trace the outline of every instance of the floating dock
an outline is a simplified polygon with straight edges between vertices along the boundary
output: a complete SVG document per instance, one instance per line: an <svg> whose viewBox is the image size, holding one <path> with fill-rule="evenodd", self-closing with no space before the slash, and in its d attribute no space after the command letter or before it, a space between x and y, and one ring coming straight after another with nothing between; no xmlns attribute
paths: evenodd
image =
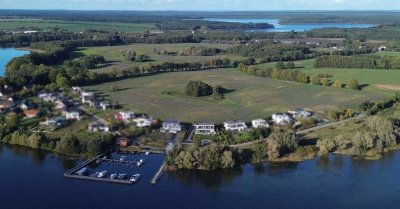
<svg viewBox="0 0 400 209"><path fill-rule="evenodd" d="M108 151L106 152L86 161L64 173L64 177L66 178L82 180L86 180L104 182L110 183L125 184L133 184L137 182L133 182L128 179L118 179L104 178L100 178L93 176L77 175L76 172L84 168L89 165L89 164L98 160L102 160L103 161L108 159L101 159L105 156L114 151ZM111 161L126 162L133 163L133 161L125 161L113 160Z"/></svg>

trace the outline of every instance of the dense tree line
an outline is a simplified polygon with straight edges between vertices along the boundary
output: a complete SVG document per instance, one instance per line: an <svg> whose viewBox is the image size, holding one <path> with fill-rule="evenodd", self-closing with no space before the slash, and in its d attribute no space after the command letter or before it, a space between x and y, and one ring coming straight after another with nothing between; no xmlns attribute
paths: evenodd
<svg viewBox="0 0 400 209"><path fill-rule="evenodd" d="M330 56L326 56L318 57L315 62L314 67L317 68L351 68L372 69L400 69L400 59L396 57L392 57L370 56L341 56L334 55Z"/></svg>
<svg viewBox="0 0 400 209"><path fill-rule="evenodd" d="M189 48L184 50L180 50L178 53L179 56L212 56L220 54L222 51L222 50L217 48L201 47L195 47L193 46Z"/></svg>
<svg viewBox="0 0 400 209"><path fill-rule="evenodd" d="M1 115L0 119L1 123L0 128L0 141L5 143L18 145L28 147L35 149L40 149L54 151L61 154L74 155L87 155L85 154L93 155L98 154L114 146L115 142L113 136L110 134L88 133L80 133L66 132L60 135L55 133L33 133L20 126L20 116L14 113L10 113L6 115Z"/></svg>
<svg viewBox="0 0 400 209"><path fill-rule="evenodd" d="M104 64L106 61L104 57L100 55L89 55L80 58L64 62L64 66L68 67L66 68L83 69L91 69L95 68L98 64Z"/></svg>
<svg viewBox="0 0 400 209"><path fill-rule="evenodd" d="M234 153L227 148L214 143L210 145L205 147L195 147L188 150L184 150L180 148L174 148L169 154L166 161L169 169L197 169L211 171L211 170L232 168L236 165L236 161L234 158Z"/></svg>
<svg viewBox="0 0 400 209"><path fill-rule="evenodd" d="M233 47L228 48L227 51L232 54L248 57L259 58L263 64L265 62L288 61L292 61L305 59L314 57L309 48L309 47L301 45L289 45L269 43L260 43L262 44L241 45Z"/></svg>
<svg viewBox="0 0 400 209"><path fill-rule="evenodd" d="M209 21L201 20L195 20L191 19L193 20L184 20L168 21L164 21L160 24L157 24L158 29L163 30L196 30L200 29L209 30L247 30L264 29L268 29L273 28L275 27L271 24L265 23L246 23L224 22Z"/></svg>
<svg viewBox="0 0 400 209"><path fill-rule="evenodd" d="M292 70L288 69L289 70L277 69L270 68L262 69L258 69L253 66L249 66L245 65L241 62L238 67L238 70L247 74L256 76L261 77L265 77L273 79L291 81L301 83L310 83L310 80L308 76L304 73L296 70Z"/></svg>
<svg viewBox="0 0 400 209"><path fill-rule="evenodd" d="M372 150L376 153L383 153L385 148L397 145L400 135L400 128L398 119L391 118L386 116L378 115L380 116L372 116L366 119L362 128L358 128L353 136L354 137L345 137L340 134L335 137L331 138L324 138L317 141L317 146L319 149L321 154L326 154L330 152L343 150L347 150L347 153L354 155L366 155L368 151Z"/></svg>

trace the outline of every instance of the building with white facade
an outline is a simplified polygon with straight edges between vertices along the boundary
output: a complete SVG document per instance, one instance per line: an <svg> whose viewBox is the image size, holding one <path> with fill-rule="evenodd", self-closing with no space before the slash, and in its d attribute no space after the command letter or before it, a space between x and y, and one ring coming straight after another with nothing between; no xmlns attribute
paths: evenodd
<svg viewBox="0 0 400 209"><path fill-rule="evenodd" d="M195 134L200 135L212 135L216 134L215 127L215 125L211 123L196 123L198 124L194 124L195 130Z"/></svg>
<svg viewBox="0 0 400 209"><path fill-rule="evenodd" d="M269 126L269 125L267 121L263 119L255 119L257 120L252 120L252 127L255 128L268 128Z"/></svg>
<svg viewBox="0 0 400 209"><path fill-rule="evenodd" d="M182 126L181 126L179 121L177 120L167 120L163 121L162 127L160 131L163 133L177 133L181 131L182 130Z"/></svg>
<svg viewBox="0 0 400 209"><path fill-rule="evenodd" d="M224 122L224 126L225 130L230 131L236 131L241 132L246 130L247 128L246 124L244 123L246 122L240 121L227 121L229 122Z"/></svg>

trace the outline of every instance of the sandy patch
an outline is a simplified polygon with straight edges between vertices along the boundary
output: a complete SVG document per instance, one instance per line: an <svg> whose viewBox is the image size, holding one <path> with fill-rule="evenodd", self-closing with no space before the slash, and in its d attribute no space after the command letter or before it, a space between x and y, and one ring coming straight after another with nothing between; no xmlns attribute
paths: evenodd
<svg viewBox="0 0 400 209"><path fill-rule="evenodd" d="M379 84L375 86L379 89L386 90L396 91L400 91L400 84Z"/></svg>

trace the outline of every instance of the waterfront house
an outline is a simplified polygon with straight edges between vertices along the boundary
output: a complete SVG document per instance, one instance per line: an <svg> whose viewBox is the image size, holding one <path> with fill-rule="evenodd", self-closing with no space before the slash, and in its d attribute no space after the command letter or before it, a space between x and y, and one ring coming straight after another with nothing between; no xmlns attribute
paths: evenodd
<svg viewBox="0 0 400 209"><path fill-rule="evenodd" d="M77 111L64 111L64 114L67 120L78 120L82 119L80 117L80 113Z"/></svg>
<svg viewBox="0 0 400 209"><path fill-rule="evenodd" d="M163 133L175 133L175 134L181 131L182 130L182 126L181 126L179 121L177 120L166 120L164 121L163 122L162 127L160 131Z"/></svg>
<svg viewBox="0 0 400 209"><path fill-rule="evenodd" d="M137 124L136 125L136 126L141 128L144 127L149 127L153 124L154 120L151 118L136 118L132 121Z"/></svg>
<svg viewBox="0 0 400 209"><path fill-rule="evenodd" d="M268 128L269 126L269 125L267 121L263 119L255 119L257 120L252 120L252 127L255 128Z"/></svg>
<svg viewBox="0 0 400 209"><path fill-rule="evenodd" d="M226 131L233 131L242 132L246 130L247 128L246 124L244 123L246 122L240 121L227 121L229 122L224 122L224 127Z"/></svg>
<svg viewBox="0 0 400 209"><path fill-rule="evenodd" d="M284 113L277 113L272 115L272 118L275 124L282 125L286 125L293 122L293 119L288 115Z"/></svg>
<svg viewBox="0 0 400 209"><path fill-rule="evenodd" d="M112 106L110 102L104 101L103 102L99 102L101 103L99 104L101 109L104 110L106 110L112 108Z"/></svg>
<svg viewBox="0 0 400 209"><path fill-rule="evenodd" d="M24 115L28 118L34 118L38 116L39 112L39 110L35 109L30 109L28 110L24 110Z"/></svg>
<svg viewBox="0 0 400 209"><path fill-rule="evenodd" d="M118 138L116 141L116 146L120 147L121 148L125 148L129 146L131 144L132 140L128 138L124 137L120 137L122 138Z"/></svg>
<svg viewBox="0 0 400 209"><path fill-rule="evenodd" d="M195 130L195 134L198 135L212 135L216 134L215 127L216 126L212 123L196 123L198 124L194 124Z"/></svg>
<svg viewBox="0 0 400 209"><path fill-rule="evenodd" d="M95 121L97 122L90 123L88 127L88 131L91 132L108 132L110 131L108 125L101 122L99 121Z"/></svg>
<svg viewBox="0 0 400 209"><path fill-rule="evenodd" d="M44 122L39 123L42 125L49 126L59 127L65 124L65 118L60 116L59 117L55 117L48 119Z"/></svg>
<svg viewBox="0 0 400 209"><path fill-rule="evenodd" d="M307 118L311 116L312 114L312 113L301 108L297 108L299 109L293 110L287 112L292 115L293 118Z"/></svg>

